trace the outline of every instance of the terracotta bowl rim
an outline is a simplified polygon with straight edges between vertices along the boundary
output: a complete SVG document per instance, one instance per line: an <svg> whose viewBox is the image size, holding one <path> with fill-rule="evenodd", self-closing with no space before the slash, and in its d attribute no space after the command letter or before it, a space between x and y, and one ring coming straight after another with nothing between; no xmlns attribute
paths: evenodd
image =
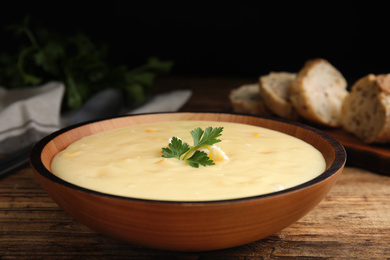
<svg viewBox="0 0 390 260"><path fill-rule="evenodd" d="M242 113L224 112L203 112L162 112L135 114L129 114L112 117L104 119L93 120L80 123L62 128L46 136L35 144L30 153L30 164L37 174L53 182L67 187L74 190L94 195L108 198L119 199L136 202L178 204L187 205L192 204L196 205L207 204L226 203L241 202L279 196L287 193L291 193L314 185L322 182L336 174L345 165L347 156L346 151L342 144L331 136L316 128L302 123L285 119L268 116L261 116ZM48 170L43 164L41 160L41 154L46 145L53 139L62 134L70 130L89 124L107 120L114 120L117 118L150 115L158 115L161 114L216 114L235 115L258 118L290 124L300 128L303 128L318 135L330 144L333 149L335 154L335 158L328 169L315 178L299 185L283 190L270 193L245 197L240 198L200 201L179 201L146 199L129 197L105 193L82 187L68 182L58 177Z"/></svg>

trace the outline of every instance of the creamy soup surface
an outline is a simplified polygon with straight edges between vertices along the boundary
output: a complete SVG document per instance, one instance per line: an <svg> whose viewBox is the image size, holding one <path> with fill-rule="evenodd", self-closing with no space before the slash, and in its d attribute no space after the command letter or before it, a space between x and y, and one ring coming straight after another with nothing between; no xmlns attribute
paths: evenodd
<svg viewBox="0 0 390 260"><path fill-rule="evenodd" d="M103 132L85 137L73 143L54 157L51 166L51 171L62 179L82 187L110 194L136 198L175 201L204 201L230 199L259 195L273 192L296 186L312 179L324 172L326 166L325 161L321 153L311 145L291 136L275 131L264 128L242 124L222 122L192 121L172 121L160 123L132 126ZM161 149L169 145L169 139L174 136L178 137L192 146L193 140L190 131L198 127L204 129L210 127L224 127L220 140L214 148L203 149L206 153L211 152L210 158L214 159L215 165L196 168L174 158L162 158Z"/></svg>

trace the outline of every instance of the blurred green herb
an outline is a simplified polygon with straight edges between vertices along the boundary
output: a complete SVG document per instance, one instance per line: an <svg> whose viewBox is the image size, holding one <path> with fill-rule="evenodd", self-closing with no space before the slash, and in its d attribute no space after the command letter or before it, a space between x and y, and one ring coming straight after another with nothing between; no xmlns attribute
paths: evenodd
<svg viewBox="0 0 390 260"><path fill-rule="evenodd" d="M30 19L28 15L21 24L6 26L20 39L24 34L28 39L28 45L21 40L18 53L0 52L0 84L9 88L38 85L50 81L62 81L66 87L63 107L68 110L77 109L92 95L99 91L109 87L114 87L123 90L126 100L126 104L130 106L144 102L152 92L156 76L169 73L173 65L173 61L162 61L155 57L150 57L144 65L136 68L129 69L124 65L111 66L106 60L108 49L106 44L95 44L86 34L78 33L73 36L65 36L48 30L42 27L38 27L33 31L30 27Z"/></svg>

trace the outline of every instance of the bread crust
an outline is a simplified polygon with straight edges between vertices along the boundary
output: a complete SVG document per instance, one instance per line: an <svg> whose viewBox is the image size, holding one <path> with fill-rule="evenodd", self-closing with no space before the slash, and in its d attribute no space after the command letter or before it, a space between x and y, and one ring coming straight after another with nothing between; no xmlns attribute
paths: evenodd
<svg viewBox="0 0 390 260"><path fill-rule="evenodd" d="M269 74L265 75L259 77L259 89L260 95L264 101L266 105L273 113L282 118L298 121L300 116L293 105L290 100L289 85L294 81L296 77L296 73L284 72L270 72Z"/></svg>
<svg viewBox="0 0 390 260"><path fill-rule="evenodd" d="M268 108L259 94L259 87L257 83L251 84L246 84L239 87L230 91L229 99L233 107L233 111L237 113L245 113L257 115L268 116L273 116L274 114Z"/></svg>
<svg viewBox="0 0 390 260"><path fill-rule="evenodd" d="M295 81L290 86L290 99L294 106L302 117L313 123L329 127L341 127L341 108L343 100L348 94L346 81L342 74L331 64L325 59L318 58L316 59L308 60L303 67L298 73Z"/></svg>
<svg viewBox="0 0 390 260"><path fill-rule="evenodd" d="M355 135L357 137L364 142L369 144L374 143L386 143L390 142L390 74L386 74L378 75L370 74L359 79L352 85L350 93L344 101L342 107L342 126L344 130Z"/></svg>

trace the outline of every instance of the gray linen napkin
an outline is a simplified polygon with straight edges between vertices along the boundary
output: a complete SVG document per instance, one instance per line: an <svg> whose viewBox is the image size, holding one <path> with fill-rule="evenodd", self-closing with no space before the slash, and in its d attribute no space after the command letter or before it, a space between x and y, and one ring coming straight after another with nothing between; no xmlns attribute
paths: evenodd
<svg viewBox="0 0 390 260"><path fill-rule="evenodd" d="M113 114L115 112L112 108L114 100L117 100L117 96L107 90L97 94L88 101L84 106L74 113L70 115L61 115L60 110L65 87L62 83L56 82L51 82L44 85L36 87L16 90L10 90L0 87L0 177L10 172L14 169L28 162L29 151L34 144L45 136L63 127L76 122L80 122L92 120L100 116L107 116L107 113ZM146 104L134 110L125 112L125 114L134 114L160 112L174 112L179 110L188 100L192 94L192 90L178 90L160 94L154 97Z"/></svg>
<svg viewBox="0 0 390 260"><path fill-rule="evenodd" d="M166 112L175 112L179 110L188 100L192 94L191 90L186 89L184 90L177 90L157 95L151 99L148 103L133 110L128 112L127 114L139 114L143 113Z"/></svg>
<svg viewBox="0 0 390 260"><path fill-rule="evenodd" d="M5 154L12 153L26 147L30 146L45 136L59 129L60 123L60 110L65 87L61 82L50 82L44 85L35 87L11 90L0 87L0 154Z"/></svg>
<svg viewBox="0 0 390 260"><path fill-rule="evenodd" d="M109 103L114 99L108 93L104 92L98 93L91 104L82 108L69 118L63 118L68 116L60 116L60 110L65 87L62 83L55 82L51 82L42 86L30 88L14 90L10 90L0 87L0 154L6 154L11 153L33 144L45 136L67 125L84 121L95 119L96 116L101 116L102 110L99 106L103 106L104 109L108 109ZM177 90L157 95L144 105L124 114L134 114L160 112L174 112L179 110L188 100L192 94L192 90Z"/></svg>

